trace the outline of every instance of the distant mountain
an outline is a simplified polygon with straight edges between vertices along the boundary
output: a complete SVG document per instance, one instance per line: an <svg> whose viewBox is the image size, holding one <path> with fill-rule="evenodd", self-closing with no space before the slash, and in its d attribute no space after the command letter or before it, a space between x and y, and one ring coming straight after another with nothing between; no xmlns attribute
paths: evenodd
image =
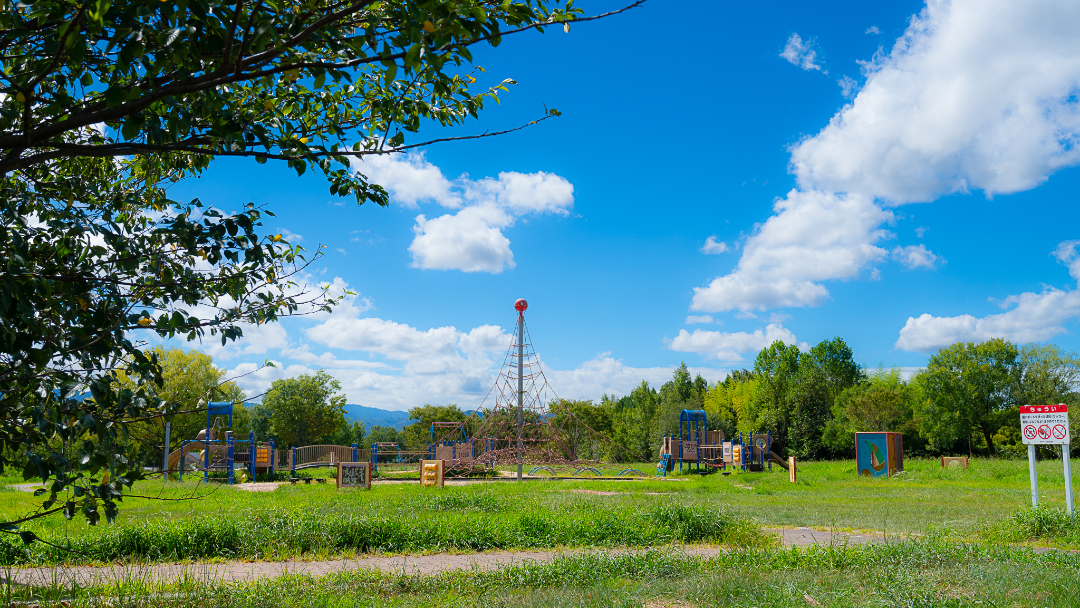
<svg viewBox="0 0 1080 608"><path fill-rule="evenodd" d="M399 430L409 423L409 412L392 411L352 404L345 404L346 416L350 422L357 421L363 422L368 431L374 426L392 427Z"/></svg>

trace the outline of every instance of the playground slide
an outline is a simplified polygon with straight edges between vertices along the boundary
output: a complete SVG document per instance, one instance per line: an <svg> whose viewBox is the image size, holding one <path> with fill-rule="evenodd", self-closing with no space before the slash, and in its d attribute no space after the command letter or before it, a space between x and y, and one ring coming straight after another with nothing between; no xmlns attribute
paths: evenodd
<svg viewBox="0 0 1080 608"><path fill-rule="evenodd" d="M200 451L205 449L205 444L200 441L195 441L188 443L182 448L170 453L167 466L169 471L174 471L179 470L182 455L181 451L188 454L195 452Z"/></svg>
<svg viewBox="0 0 1080 608"><path fill-rule="evenodd" d="M788 470L788 464L786 460L782 458L774 452L770 451L769 453L772 461L774 463L785 470Z"/></svg>

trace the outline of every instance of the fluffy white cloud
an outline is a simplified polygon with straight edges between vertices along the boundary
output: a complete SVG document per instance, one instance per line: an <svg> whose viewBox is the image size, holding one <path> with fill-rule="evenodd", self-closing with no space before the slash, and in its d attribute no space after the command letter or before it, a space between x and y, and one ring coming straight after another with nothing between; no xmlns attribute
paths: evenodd
<svg viewBox="0 0 1080 608"><path fill-rule="evenodd" d="M454 269L466 272L485 272L496 274L516 266L510 246L510 240L500 231L512 223L512 218L502 210L490 205L484 205L466 208L455 214L448 214L429 219L422 215L417 216L414 228L415 237L409 248L413 258L412 267L425 269L450 270Z"/></svg>
<svg viewBox="0 0 1080 608"><path fill-rule="evenodd" d="M729 250L728 245L724 242L718 242L715 236L709 236L700 250L702 253L709 254L720 254Z"/></svg>
<svg viewBox="0 0 1080 608"><path fill-rule="evenodd" d="M459 207L461 203L460 196L454 191L452 182L444 176L439 168L426 160L424 151L401 154L374 155L353 161L353 169L368 177L370 181L385 187L395 202L414 208L420 201L431 200L449 208Z"/></svg>
<svg viewBox="0 0 1080 608"><path fill-rule="evenodd" d="M1080 105L1075 97L1080 80L1080 5L1070 0L1043 0L1020 3L1003 0L930 0L889 53L865 65L867 81L852 104L844 107L819 134L794 147L792 166L801 188L858 193L896 203L932 200L945 194L980 189L987 194L1016 192L1036 187L1057 169L1080 161Z"/></svg>
<svg viewBox="0 0 1080 608"><path fill-rule="evenodd" d="M1077 239L1061 242L1052 254L1063 264L1068 267L1070 276L1080 282L1080 257L1077 252L1077 248L1080 243Z"/></svg>
<svg viewBox="0 0 1080 608"><path fill-rule="evenodd" d="M640 385L643 380L656 388L672 378L675 367L636 368L625 365L622 361L612 358L609 353L604 353L572 370L547 370L546 374L559 397L574 399L588 399L597 401L601 395L627 395ZM728 375L726 371L710 368L689 367L688 371L693 376L700 374L710 383L721 380Z"/></svg>
<svg viewBox="0 0 1080 608"><path fill-rule="evenodd" d="M804 42L797 33L792 33L779 56L804 70L822 70L822 67L815 62L816 56L816 50L812 49L813 44L812 41Z"/></svg>
<svg viewBox="0 0 1080 608"><path fill-rule="evenodd" d="M690 309L709 312L765 310L770 308L820 306L829 292L817 281L854 278L865 267L886 257L888 252L874 244L891 235L877 227L893 218L893 214L878 207L867 197L856 195L838 195L824 192L791 190L787 197L776 202L773 209L778 213L767 220L747 241L737 268L731 274L714 279L707 287L696 288Z"/></svg>
<svg viewBox="0 0 1080 608"><path fill-rule="evenodd" d="M842 95L846 98L851 98L859 90L858 82L854 79L846 75L837 81L841 89Z"/></svg>
<svg viewBox="0 0 1080 608"><path fill-rule="evenodd" d="M917 318L909 317L894 347L904 351L930 352L957 342L979 342L994 338L1003 338L1019 343L1044 341L1067 331L1061 324L1080 315L1080 292L1049 288L1041 293L1028 292L1005 299L1010 304L1015 304L1015 308L1006 312L979 318L967 314L951 317L935 317L925 312Z"/></svg>
<svg viewBox="0 0 1080 608"><path fill-rule="evenodd" d="M994 338L1003 338L1016 342L1033 342L1044 341L1066 332L1063 322L1080 317L1080 290L1063 290L1048 286L1040 293L1027 292L1005 298L999 304L1004 308L1013 307L1005 312L980 318L967 314L950 317L939 317L925 313L916 318L910 316L901 331L895 347L904 351L929 352L957 342L979 342ZM1052 254L1068 268L1071 276L1080 281L1080 257L1076 251L1080 241L1065 241Z"/></svg>
<svg viewBox="0 0 1080 608"><path fill-rule="evenodd" d="M385 155L354 162L353 168L387 188L394 200L413 206L422 201L431 201L458 212L430 218L423 214L417 216L414 228L415 237L409 248L413 268L498 273L516 266L509 240L502 231L512 226L518 218L528 215L550 214L567 216L573 205L573 185L563 177L542 171L534 173L502 172L495 178L472 179L464 175L453 181L448 180L436 166L427 161L422 152L401 155Z"/></svg>
<svg viewBox="0 0 1080 608"><path fill-rule="evenodd" d="M690 352L700 354L709 359L732 362L743 361L743 353L756 352L779 340L789 344L797 344L804 350L809 347L804 343L798 343L795 335L778 323L770 323L764 330L758 329L752 333L742 332L724 332L695 330L691 333L684 329L668 343L668 349L679 352Z"/></svg>
<svg viewBox="0 0 1080 608"><path fill-rule="evenodd" d="M925 245L921 244L917 246L895 247L892 252L892 257L908 268L911 269L921 268L934 269L939 261L944 262L941 258L926 248Z"/></svg>
<svg viewBox="0 0 1080 608"><path fill-rule="evenodd" d="M865 65L866 81L852 102L844 106L821 132L792 147L791 167L800 188L775 206L776 214L747 240L738 268L697 290L690 309L700 311L754 310L821 305L829 294L822 281L853 278L863 269L886 258L886 251L875 244L886 234L879 227L894 217L879 205L930 201L947 194L981 189L988 196L1034 188L1058 169L1080 163L1080 30L1072 26L1080 20L1080 4L1066 0L1038 0L1022 3L999 0L930 0L889 53L880 53ZM930 250L900 246L893 255L908 267L930 267L940 261ZM792 35L783 57L807 69L816 66L810 45ZM780 238L770 228L799 222L809 229ZM845 204L859 213L855 219L839 218L835 211ZM823 226L832 238L822 239L816 231ZM827 224L830 217L838 217L837 226Z"/></svg>

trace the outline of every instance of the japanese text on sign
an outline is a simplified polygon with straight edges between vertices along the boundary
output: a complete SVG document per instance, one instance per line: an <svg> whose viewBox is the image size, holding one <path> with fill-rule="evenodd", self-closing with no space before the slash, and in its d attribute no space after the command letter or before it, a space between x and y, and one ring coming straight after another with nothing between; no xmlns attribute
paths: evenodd
<svg viewBox="0 0 1080 608"><path fill-rule="evenodd" d="M1024 444L1047 444L1051 445L1070 444L1070 438L1067 405L1059 404L1057 405L1028 405L1020 407L1020 418L1022 439Z"/></svg>

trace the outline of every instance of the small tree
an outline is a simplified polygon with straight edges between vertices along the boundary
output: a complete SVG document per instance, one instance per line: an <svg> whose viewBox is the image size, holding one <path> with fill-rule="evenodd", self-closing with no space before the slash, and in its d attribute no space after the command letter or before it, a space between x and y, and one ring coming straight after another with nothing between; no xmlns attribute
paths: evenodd
<svg viewBox="0 0 1080 608"><path fill-rule="evenodd" d="M470 419L457 405L451 404L441 406L426 404L424 406L416 407L409 410L410 420L417 421L403 428L400 434L400 439L408 450L423 450L429 445L428 441L432 422L465 422ZM440 429L436 428L434 437L436 441L448 434L449 430L444 428ZM470 437L475 428L475 424L466 426L466 435ZM460 435L456 434L448 439L460 439Z"/></svg>
<svg viewBox="0 0 1080 608"><path fill-rule="evenodd" d="M916 412L922 434L939 450L947 450L973 433L981 433L992 456L996 453L993 437L1006 420L1006 411L1015 404L1020 394L1021 371L1019 350L1012 343L1002 339L994 339L981 343L958 343L940 350L930 358L927 366L917 377L926 393L917 407Z"/></svg>
<svg viewBox="0 0 1080 608"><path fill-rule="evenodd" d="M199 431L205 429L207 420L204 412L200 411L202 403L213 401L237 402L234 413L234 428L239 421L236 414L243 408L238 404L246 398L243 392L234 382L225 381L225 371L214 366L210 356L197 350L188 350L158 346L151 351L161 367L162 383L149 385L149 391L155 397L186 413L165 416L163 420L155 420L139 422L132 425L129 432L143 446L139 457L148 464L160 464L161 455L158 450L164 440L164 421L171 422L171 441L175 446L181 441L195 438ZM120 389L137 389L137 380L120 369L118 376Z"/></svg>
<svg viewBox="0 0 1080 608"><path fill-rule="evenodd" d="M378 425L374 425L368 433L362 438L362 447L369 447L375 443L392 443L401 441L401 435L399 431L393 427Z"/></svg>
<svg viewBox="0 0 1080 608"><path fill-rule="evenodd" d="M338 429L345 423L345 395L335 394L341 389L340 382L320 369L314 376L304 375L294 378L274 381L262 404L270 416L272 436L290 446L300 446L309 445Z"/></svg>

